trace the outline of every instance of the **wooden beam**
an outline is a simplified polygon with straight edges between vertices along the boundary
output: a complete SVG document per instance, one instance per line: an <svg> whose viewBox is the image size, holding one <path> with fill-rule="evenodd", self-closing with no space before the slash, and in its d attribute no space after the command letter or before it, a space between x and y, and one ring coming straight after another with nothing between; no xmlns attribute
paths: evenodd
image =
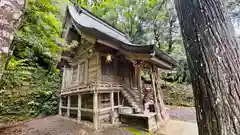
<svg viewBox="0 0 240 135"><path fill-rule="evenodd" d="M81 120L81 109L80 111L81 107L82 100L80 92L78 95L78 112L77 121L80 122Z"/></svg>
<svg viewBox="0 0 240 135"><path fill-rule="evenodd" d="M124 55L129 57L130 58L134 59L149 60L150 56L150 54L140 54L142 53L129 52L120 48L120 47L115 44L110 43L106 41L104 41L100 39L98 39L97 42L104 45L112 48L118 50L121 54L125 54Z"/></svg>
<svg viewBox="0 0 240 135"><path fill-rule="evenodd" d="M172 69L173 67L169 64L168 64L165 62L156 58L157 57L153 57L149 59L156 65L161 68Z"/></svg>
<svg viewBox="0 0 240 135"><path fill-rule="evenodd" d="M80 111L87 112L93 112L93 109L84 108L80 108Z"/></svg>
<svg viewBox="0 0 240 135"><path fill-rule="evenodd" d="M112 108L113 107L109 107L107 108L103 108L99 110L99 112L103 112L108 111L110 112ZM122 105L117 105L119 106L114 106L114 110L115 109L122 107Z"/></svg>
<svg viewBox="0 0 240 135"><path fill-rule="evenodd" d="M98 108L98 94L95 92L93 95L93 125L95 130L98 130L99 128L99 123Z"/></svg>
<svg viewBox="0 0 240 135"><path fill-rule="evenodd" d="M69 94L67 102L67 116L70 117L70 113L71 101L71 96Z"/></svg>
<svg viewBox="0 0 240 135"><path fill-rule="evenodd" d="M65 106L60 107L63 109L67 109L67 107Z"/></svg>
<svg viewBox="0 0 240 135"><path fill-rule="evenodd" d="M77 59L82 56L82 55L88 53L92 48L93 50L94 45L89 45L91 46L87 48L82 51L80 52L82 53L78 53L78 56L76 56Z"/></svg>
<svg viewBox="0 0 240 135"><path fill-rule="evenodd" d="M76 110L77 112L78 108L79 107L70 107L70 112L72 110Z"/></svg>
<svg viewBox="0 0 240 135"><path fill-rule="evenodd" d="M114 109L114 93L112 92L110 93L110 97L111 111L111 123L114 124L115 122Z"/></svg>

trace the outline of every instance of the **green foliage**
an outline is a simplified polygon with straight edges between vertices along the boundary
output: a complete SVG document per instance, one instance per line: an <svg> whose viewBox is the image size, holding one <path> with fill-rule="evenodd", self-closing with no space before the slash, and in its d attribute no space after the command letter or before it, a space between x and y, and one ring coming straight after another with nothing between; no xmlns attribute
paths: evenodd
<svg viewBox="0 0 240 135"><path fill-rule="evenodd" d="M20 87L24 84L23 83L30 80L31 72L35 70L35 68L29 66L24 62L28 61L25 59L19 60L15 60L13 57L10 61L6 70L3 70L1 78L0 87L3 89L11 89L15 88Z"/></svg>
<svg viewBox="0 0 240 135"><path fill-rule="evenodd" d="M10 120L13 118L19 120L19 118L26 117L24 118L31 117L35 117L40 115L45 116L57 114L58 108L58 98L61 80L61 75L59 71L57 72L52 72L47 74L49 75L46 75L47 71L45 70L34 70L29 78L30 78L29 83L25 82L22 82L22 84L27 83L27 85L20 87L16 87L9 89L4 89L0 91L0 98L2 99L0 103L0 116L4 116L6 118L10 118L8 119L4 119L6 120Z"/></svg>
<svg viewBox="0 0 240 135"><path fill-rule="evenodd" d="M186 84L172 83L166 82L161 85L164 95L164 103L169 105L184 106L194 106L194 100L193 93L191 85Z"/></svg>
<svg viewBox="0 0 240 135"><path fill-rule="evenodd" d="M90 4L86 2L81 1L79 4L84 7L92 11L93 13L119 29L124 32L133 43L137 43L142 44L147 43L149 40L148 34L153 33L153 29L154 29L152 26L156 19L158 22L162 22L166 20L165 13L166 15L166 10L163 5L167 2L164 0L152 0L148 1L136 0L118 0L114 1L110 0L101 0L96 2L94 1ZM158 10L162 10L159 13ZM156 29L154 30L161 31L157 29Z"/></svg>
<svg viewBox="0 0 240 135"><path fill-rule="evenodd" d="M186 59L181 59L183 60L179 60L179 66L175 69L173 71L167 72L163 72L162 75L162 79L169 82L186 83L190 83L191 81L190 74L188 70L188 67Z"/></svg>
<svg viewBox="0 0 240 135"><path fill-rule="evenodd" d="M29 63L36 67L36 63L41 66L47 69L50 68L53 63L55 63L58 58L59 53L61 49L58 44L64 42L62 38L60 38L60 34L62 29L62 24L60 18L60 13L57 7L51 4L55 1L49 0L29 0L27 9L26 10L21 28L17 33L15 37L13 42L14 50L14 56L20 59L29 59Z"/></svg>
<svg viewBox="0 0 240 135"><path fill-rule="evenodd" d="M1 118L7 121L18 120L22 120L26 118L36 117L40 115L45 116L57 114L58 108L58 92L60 88L61 78L61 73L56 67L60 53L65 48L61 48L58 44L65 45L64 41L60 36L61 32L63 15L61 11L64 4L66 5L65 0L29 0L22 24L20 28L16 34L10 47L13 51L13 56L10 55L6 58L11 60L7 62L7 66L1 75L0 84L1 91L0 98L0 116L4 116Z"/></svg>
<svg viewBox="0 0 240 135"><path fill-rule="evenodd" d="M43 70L37 70L39 71L35 72L31 83L32 89L38 89L30 93L31 100L28 103L30 110L30 115L36 116L41 115L46 116L54 114L57 114L58 108L58 98L61 80L61 74L59 71L48 73L46 77L46 74L47 72Z"/></svg>

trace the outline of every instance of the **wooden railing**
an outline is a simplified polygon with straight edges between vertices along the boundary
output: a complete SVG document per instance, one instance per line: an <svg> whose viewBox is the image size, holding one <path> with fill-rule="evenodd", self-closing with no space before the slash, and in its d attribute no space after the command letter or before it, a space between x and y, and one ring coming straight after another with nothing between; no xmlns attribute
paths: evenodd
<svg viewBox="0 0 240 135"><path fill-rule="evenodd" d="M103 82L99 81L97 82L93 82L89 84L83 84L78 86L74 86L67 88L61 90L61 94L69 94L81 92L91 91L98 90L96 91L107 90L120 90L124 88L129 89L128 91L130 92L133 97L134 95L134 98L139 100L140 98L140 91L135 87L132 88L130 85L118 82Z"/></svg>

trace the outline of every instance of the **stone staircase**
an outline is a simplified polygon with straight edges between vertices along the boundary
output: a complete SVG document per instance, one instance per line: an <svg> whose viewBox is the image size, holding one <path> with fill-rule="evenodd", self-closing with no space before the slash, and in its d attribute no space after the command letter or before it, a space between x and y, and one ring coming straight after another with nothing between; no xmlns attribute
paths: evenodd
<svg viewBox="0 0 240 135"><path fill-rule="evenodd" d="M133 107L135 113L140 113L141 111L141 104L139 95L134 91L137 91L129 87L126 86L125 85L121 91L124 96L127 100L129 104Z"/></svg>

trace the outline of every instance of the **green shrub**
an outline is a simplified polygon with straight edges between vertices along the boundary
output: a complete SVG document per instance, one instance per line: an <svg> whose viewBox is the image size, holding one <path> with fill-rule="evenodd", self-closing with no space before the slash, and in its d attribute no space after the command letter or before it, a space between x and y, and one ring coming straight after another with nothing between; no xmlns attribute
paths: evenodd
<svg viewBox="0 0 240 135"><path fill-rule="evenodd" d="M57 114L58 110L58 97L61 80L61 75L60 71L57 70L53 72L48 73L48 71L41 69L37 69L39 70L34 70L29 78L31 78L30 80L26 79L30 82L26 83L24 79L23 81L19 83L21 87L15 87L14 89L10 83L10 87L7 86L3 87L7 89L4 89L0 90L0 119L3 121L17 121L26 119L39 116L39 115L44 116L54 115Z"/></svg>
<svg viewBox="0 0 240 135"><path fill-rule="evenodd" d="M164 99L164 103L169 105L186 106L194 106L194 100L193 93L191 85L175 83L170 83L166 82L166 83L161 85L163 91Z"/></svg>

